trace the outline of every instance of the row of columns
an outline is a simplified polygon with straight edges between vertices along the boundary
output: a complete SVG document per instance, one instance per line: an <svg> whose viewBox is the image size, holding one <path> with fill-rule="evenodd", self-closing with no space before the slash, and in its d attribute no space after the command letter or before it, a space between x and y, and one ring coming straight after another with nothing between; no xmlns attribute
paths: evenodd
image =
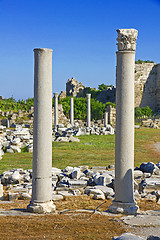
<svg viewBox="0 0 160 240"><path fill-rule="evenodd" d="M56 127L58 124L58 93L54 93L54 126ZM91 94L87 94L86 97L87 95L87 127L90 127L91 123L91 105L90 101L91 97ZM70 124L73 125L74 125L74 103L73 98L70 98Z"/></svg>
<svg viewBox="0 0 160 240"><path fill-rule="evenodd" d="M134 199L133 188L133 177L134 155L134 76L136 40L137 38L137 30L133 29L117 29L118 35L117 67L116 88L116 129L115 152L115 198L112 204L109 208L109 212L117 213L134 214L137 212L138 208ZM33 165L32 188L32 198L30 203L27 207L29 211L42 213L55 211L55 207L52 201L52 50L50 49L39 48L34 50L34 126ZM91 116L90 109L90 94L87 94L87 126L90 127L90 120ZM58 96L55 96L56 101L55 102L55 123L58 124L58 115L56 109L58 112ZM74 114L72 110L70 114L72 124L74 120ZM73 111L73 98L71 104ZM107 119L107 115L105 115L105 119Z"/></svg>

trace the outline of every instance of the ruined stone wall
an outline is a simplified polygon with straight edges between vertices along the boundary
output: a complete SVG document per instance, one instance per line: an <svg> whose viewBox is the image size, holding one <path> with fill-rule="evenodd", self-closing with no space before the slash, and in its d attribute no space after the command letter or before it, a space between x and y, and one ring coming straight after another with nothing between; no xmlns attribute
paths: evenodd
<svg viewBox="0 0 160 240"><path fill-rule="evenodd" d="M81 82L78 82L75 78L71 78L70 80L69 78L66 84L66 94L67 96L71 96L75 97L82 93L82 92L84 88L84 87Z"/></svg>
<svg viewBox="0 0 160 240"><path fill-rule="evenodd" d="M110 102L111 102L115 103L116 99L116 89L113 85L113 87L109 87L106 89L101 91L96 98L96 100L97 100L103 103Z"/></svg>
<svg viewBox="0 0 160 240"><path fill-rule="evenodd" d="M69 119L67 119L67 118L64 114L62 104L58 104L58 123L61 124L68 124L69 123ZM54 124L54 106L52 109L52 121Z"/></svg>
<svg viewBox="0 0 160 240"><path fill-rule="evenodd" d="M158 111L156 110L160 109L160 64L150 63L143 63L141 64L135 64L135 107L144 107L148 106L154 111Z"/></svg>
<svg viewBox="0 0 160 240"><path fill-rule="evenodd" d="M157 98L156 107L156 111L160 110L160 64L157 64L156 66L157 72L156 70L157 75L156 78L157 76L156 87L156 100Z"/></svg>

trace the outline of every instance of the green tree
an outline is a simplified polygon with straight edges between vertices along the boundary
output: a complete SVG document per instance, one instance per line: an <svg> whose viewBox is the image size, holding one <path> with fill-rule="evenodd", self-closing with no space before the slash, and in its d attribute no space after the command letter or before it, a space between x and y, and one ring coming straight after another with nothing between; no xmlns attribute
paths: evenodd
<svg viewBox="0 0 160 240"><path fill-rule="evenodd" d="M152 111L149 107L148 105L147 107L145 107L141 108L142 115L144 115L150 117L151 117L152 113Z"/></svg>
<svg viewBox="0 0 160 240"><path fill-rule="evenodd" d="M141 115L143 115L140 107L136 107L135 110L135 116L136 120L138 118L143 116Z"/></svg>
<svg viewBox="0 0 160 240"><path fill-rule="evenodd" d="M113 85L106 85L103 83L99 85L98 84L98 89L101 91L107 89L109 87L113 87Z"/></svg>

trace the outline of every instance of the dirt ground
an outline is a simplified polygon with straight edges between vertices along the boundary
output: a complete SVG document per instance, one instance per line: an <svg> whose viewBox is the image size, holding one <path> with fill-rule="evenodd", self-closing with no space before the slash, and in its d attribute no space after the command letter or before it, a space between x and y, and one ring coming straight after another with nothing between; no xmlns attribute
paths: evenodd
<svg viewBox="0 0 160 240"><path fill-rule="evenodd" d="M69 240L98 239L112 239L113 236L118 236L125 232L129 231L128 230L125 224L120 221L120 216L104 216L99 214L93 213L78 213L74 211L77 209L96 209L100 205L102 205L97 209L101 212L107 210L108 206L111 204L111 200L101 201L94 200L87 196L77 196L75 197L68 197L61 201L56 201L55 203L58 214L33 215L29 216L18 217L8 216L0 216L0 239L10 240L25 239L32 239L36 240L47 239L65 239ZM18 200L12 203L0 204L0 209L6 209L4 210L15 209L25 209L29 202L27 201ZM160 210L160 205L153 201L148 201L145 200L137 202L141 210L147 210L156 209ZM61 210L67 209L70 211L61 212ZM104 203L103 205L100 204Z"/></svg>

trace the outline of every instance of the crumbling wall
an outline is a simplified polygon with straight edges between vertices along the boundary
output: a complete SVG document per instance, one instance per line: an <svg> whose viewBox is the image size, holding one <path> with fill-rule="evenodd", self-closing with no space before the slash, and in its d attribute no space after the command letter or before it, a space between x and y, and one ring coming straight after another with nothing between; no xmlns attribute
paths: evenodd
<svg viewBox="0 0 160 240"><path fill-rule="evenodd" d="M84 87L81 82L78 82L75 78L71 78L70 80L69 78L66 84L66 94L67 96L71 96L75 97L82 93L82 92L84 88Z"/></svg>
<svg viewBox="0 0 160 240"><path fill-rule="evenodd" d="M153 111L157 111L160 106L160 64L150 63L144 63L140 64L135 64L135 107L144 107L149 106Z"/></svg>
<svg viewBox="0 0 160 240"><path fill-rule="evenodd" d="M109 87L106 89L101 91L96 98L97 101L98 99L98 101L103 103L110 102L115 103L116 99L116 89L113 85L113 87Z"/></svg>

